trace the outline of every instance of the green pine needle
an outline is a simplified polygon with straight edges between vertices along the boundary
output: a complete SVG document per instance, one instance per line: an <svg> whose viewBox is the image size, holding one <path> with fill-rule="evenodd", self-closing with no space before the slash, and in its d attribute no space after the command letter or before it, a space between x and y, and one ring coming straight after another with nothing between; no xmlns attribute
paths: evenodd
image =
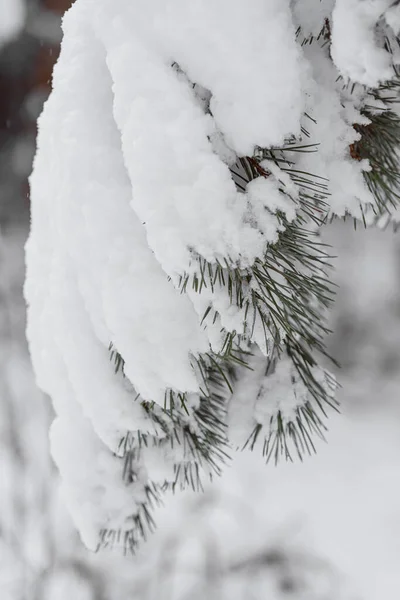
<svg viewBox="0 0 400 600"><path fill-rule="evenodd" d="M361 139L353 144L351 149L353 158L360 160L368 159L372 170L364 172L365 181L375 201L373 209L378 216L396 210L400 202L400 169L399 165L400 155L399 149L400 133L400 118L393 110L387 110L377 114L367 111L366 115L371 122L367 125L354 124L354 128L361 135Z"/></svg>

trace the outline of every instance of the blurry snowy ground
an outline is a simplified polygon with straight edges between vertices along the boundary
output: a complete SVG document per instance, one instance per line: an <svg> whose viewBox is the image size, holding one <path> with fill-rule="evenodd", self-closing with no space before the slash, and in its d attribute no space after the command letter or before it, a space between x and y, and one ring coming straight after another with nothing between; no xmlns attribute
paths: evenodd
<svg viewBox="0 0 400 600"><path fill-rule="evenodd" d="M319 444L317 456L300 463L264 466L262 459L246 453L239 454L222 479L202 495L189 494L168 499L157 515L158 529L136 558L124 559L110 555L90 556L80 544L57 492L57 478L48 455L47 431L52 414L49 402L35 389L24 339L23 267L23 246L27 233L27 214L12 214L2 221L0 244L0 560L0 596L2 600L65 600L73 595L75 600L116 600L120 598L181 600L188 598L295 600L385 600L399 597L400 587L400 239L390 232L353 230L350 225L335 224L326 236L337 247L340 290L333 322L332 350L343 365L341 376L343 415L331 417L328 444Z"/></svg>

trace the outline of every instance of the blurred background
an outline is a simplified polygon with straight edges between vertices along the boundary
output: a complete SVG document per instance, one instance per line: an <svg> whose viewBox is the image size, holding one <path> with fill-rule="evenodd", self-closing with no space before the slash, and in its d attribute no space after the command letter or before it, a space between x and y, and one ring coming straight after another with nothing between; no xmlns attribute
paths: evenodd
<svg viewBox="0 0 400 600"><path fill-rule="evenodd" d="M5 600L141 600L228 599L239 600L395 600L400 594L400 232L368 230L337 222L327 228L325 236L336 254L336 282L341 285L332 319L333 333L329 340L330 352L343 364L340 372L342 415L332 415L327 442L318 444L318 453L301 464L265 465L261 458L240 452L222 478L200 495L190 493L167 498L157 512L158 529L135 557L123 557L107 551L93 556L82 545L58 494L58 478L48 451L48 429L53 416L51 403L35 386L25 339L25 307L22 292L24 276L24 246L29 230L29 191L27 182L35 150L36 120L50 91L52 66L58 55L61 37L60 20L72 0L0 0L0 599Z"/></svg>

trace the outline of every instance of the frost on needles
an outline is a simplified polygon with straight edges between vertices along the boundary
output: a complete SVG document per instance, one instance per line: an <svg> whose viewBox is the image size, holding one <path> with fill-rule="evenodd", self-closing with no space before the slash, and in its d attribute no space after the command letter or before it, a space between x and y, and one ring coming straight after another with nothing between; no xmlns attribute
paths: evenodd
<svg viewBox="0 0 400 600"><path fill-rule="evenodd" d="M26 249L27 267L28 338L38 384L51 396L57 415L51 429L51 450L61 473L65 499L85 543L92 549L113 544L132 551L154 524L152 508L165 490L190 487L201 489L204 481L220 471L236 449L250 449L272 459L300 457L314 450L314 435L323 436L327 412L336 407L334 378L321 366L328 364L323 340L327 332L326 317L334 295L329 250L319 239L320 228L331 218L349 216L366 224L395 222L399 191L398 152L399 46L400 7L389 0L212 0L77 0L63 20L64 42L54 73L53 90L39 121L38 148L31 180L32 222Z"/></svg>

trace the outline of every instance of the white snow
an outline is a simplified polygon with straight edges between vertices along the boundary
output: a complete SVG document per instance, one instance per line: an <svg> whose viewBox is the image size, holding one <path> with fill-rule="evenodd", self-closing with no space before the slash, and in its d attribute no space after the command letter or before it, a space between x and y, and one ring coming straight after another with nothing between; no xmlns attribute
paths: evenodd
<svg viewBox="0 0 400 600"><path fill-rule="evenodd" d="M214 152L208 137L213 138L216 126L229 146L241 155L252 154L255 145L282 144L286 135L298 133L302 108L300 84L302 67L286 0L274 0L267 3L257 0L246 6L241 2L217 1L208 6L202 2L171 1L115 5L114 1L104 3L104 11L96 11L95 30L105 47L114 90L114 116L120 130L125 162L132 186L132 205L146 229L148 242L165 271L170 275L190 270L189 247L210 261L228 256L246 266L264 251L266 240L258 230L245 223L246 197L236 191L227 166ZM176 61L189 78L211 91L210 109L213 116L204 113L187 81L169 67ZM275 57L278 50L286 69L278 68ZM126 64L130 64L130 77L126 79Z"/></svg>
<svg viewBox="0 0 400 600"><path fill-rule="evenodd" d="M320 0L316 3L315 0L292 0L292 5L293 17L296 25L301 27L302 35L307 38L310 36L317 36L322 30L325 24L325 20L331 17L333 7L336 0Z"/></svg>
<svg viewBox="0 0 400 600"><path fill-rule="evenodd" d="M396 4L392 6L386 11L385 15L385 19L387 23L392 29L397 36L400 30L400 6L397 2Z"/></svg>
<svg viewBox="0 0 400 600"><path fill-rule="evenodd" d="M356 82L372 87L376 86L380 83L393 78L394 74L392 67L392 58L390 54L378 46L376 38L376 27L380 19L390 8L393 3L393 0L336 0L333 16L332 43L332 57L341 74ZM394 19L395 12L391 10L387 19Z"/></svg>
<svg viewBox="0 0 400 600"><path fill-rule="evenodd" d="M352 159L350 151L350 146L360 138L353 125L357 123L365 125L369 121L360 111L365 102L372 103L372 100L366 98L364 90L353 90L349 92L338 79L338 73L329 56L327 47L323 48L316 44L305 46L304 52L309 62L309 73L305 83L308 104L307 111L315 121L304 119L304 126L310 134L304 140L307 144L315 144L311 152L304 152L295 157L296 168L301 168L307 173L315 174L320 181L327 183L329 194L326 200L332 213L343 217L347 212L360 218L360 207L365 208L375 202L365 183L363 173L370 169L368 161Z"/></svg>
<svg viewBox="0 0 400 600"><path fill-rule="evenodd" d="M240 374L235 383L233 393L230 399L228 415L229 438L236 448L240 449L244 448L256 426L262 426L262 431L254 448L254 453L261 453L264 440L277 431L277 418L278 412L283 426L296 420L296 410L315 401L296 371L291 360L285 355L271 365L262 352L252 347L253 356L249 360L250 369L241 368ZM328 379L331 375L325 373L322 369L314 368L313 376L326 390L329 397L333 398L335 394L335 384Z"/></svg>
<svg viewBox="0 0 400 600"><path fill-rule="evenodd" d="M88 548L95 551L99 542L99 532L103 529L119 530L124 531L130 528L131 515L137 512L135 503L144 500L142 481L125 486L122 483L121 460L111 454L94 433L89 421L84 419L57 418L52 425L50 438L52 455L63 477L62 490L68 508L80 532L83 541Z"/></svg>

